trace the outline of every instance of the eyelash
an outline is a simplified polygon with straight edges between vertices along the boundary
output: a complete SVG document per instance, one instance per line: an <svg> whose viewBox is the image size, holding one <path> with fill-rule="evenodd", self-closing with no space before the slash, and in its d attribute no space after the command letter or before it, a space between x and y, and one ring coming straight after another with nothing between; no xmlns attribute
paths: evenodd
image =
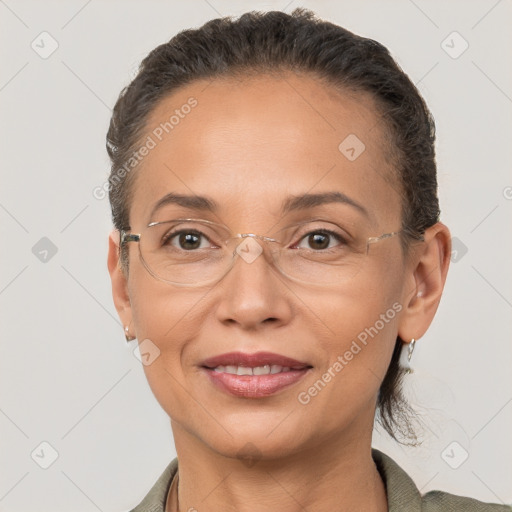
<svg viewBox="0 0 512 512"><path fill-rule="evenodd" d="M327 229L321 229L317 230L313 230L303 235L300 239L298 243L293 245L297 245L305 239L313 234L317 234L328 235L337 240L340 245L347 245L347 240L340 234L334 231ZM322 251L326 251L330 249L324 249ZM329 248L332 249L334 248Z"/></svg>
<svg viewBox="0 0 512 512"><path fill-rule="evenodd" d="M182 230L167 232L162 238L162 245L170 245L171 240L182 234L192 234L196 236L203 237L211 243L212 243L210 239L203 233L199 231L191 229L180 229Z"/></svg>
<svg viewBox="0 0 512 512"><path fill-rule="evenodd" d="M318 234L327 235L337 240L340 245L347 245L347 240L341 234L331 230L327 229L319 229L310 231L301 236L298 242L292 244L292 247L295 247L301 243L305 239L314 234ZM196 230L190 229L181 229L183 230L173 231L165 234L162 238L162 246L169 245L173 239L181 234L192 234L197 236L206 238L212 245L212 243L208 236L201 232ZM326 251L334 248L330 248L326 249L323 249L315 252Z"/></svg>

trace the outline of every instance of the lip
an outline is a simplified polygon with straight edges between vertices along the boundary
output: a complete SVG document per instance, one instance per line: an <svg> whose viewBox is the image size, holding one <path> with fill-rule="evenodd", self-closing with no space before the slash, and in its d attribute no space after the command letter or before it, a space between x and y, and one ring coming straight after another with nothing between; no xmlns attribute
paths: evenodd
<svg viewBox="0 0 512 512"><path fill-rule="evenodd" d="M292 358L269 352L261 352L250 354L239 352L232 352L206 359L201 365L202 370L208 377L211 383L215 385L220 390L237 397L248 398L261 398L268 397L301 381L313 366ZM213 370L218 366L227 366L230 365L252 367L268 365L277 365L290 368L289 371L264 375L235 375Z"/></svg>
<svg viewBox="0 0 512 512"><path fill-rule="evenodd" d="M210 370L221 365L223 366L230 365L252 367L268 365L279 365L284 367L288 367L299 370L311 367L308 363L299 361L295 359L275 353L267 352L258 352L251 354L240 352L231 352L208 358L199 365Z"/></svg>

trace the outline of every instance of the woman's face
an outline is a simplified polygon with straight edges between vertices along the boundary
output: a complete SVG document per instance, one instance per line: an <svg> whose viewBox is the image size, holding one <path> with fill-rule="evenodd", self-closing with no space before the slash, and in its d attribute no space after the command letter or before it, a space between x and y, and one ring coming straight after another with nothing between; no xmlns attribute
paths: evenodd
<svg viewBox="0 0 512 512"><path fill-rule="evenodd" d="M178 287L154 278L143 266L136 243L129 243L129 272L125 287L130 300L119 310L124 324L135 334L149 356L144 370L154 395L172 420L173 427L218 453L235 457L252 450L262 457L280 457L311 448L334 436L346 441L371 435L377 393L390 361L405 305L415 291L409 261L403 256L398 235L373 244L348 279L332 279L322 284L294 281L275 270L264 253L249 263L239 256L224 278L209 286ZM165 98L149 116L146 133L155 143L137 168L130 214L131 232L140 234L150 222L182 218L198 218L226 224L233 233L270 234L282 226L315 218L333 222L358 235L378 236L401 229L401 197L383 134L385 126L369 96L341 94L313 79L289 73L281 78L263 76L241 82L233 79L196 82ZM306 366L290 375L227 377L203 366L206 359L232 352L248 354L266 352L295 359ZM157 202L169 193L190 197L204 196L217 205L214 211L170 203L151 213ZM335 192L351 201L303 201L300 207L283 212L285 202L306 194L318 195ZM268 388L250 384L250 378L267 382ZM182 108L192 96L198 102L191 108ZM165 125L174 113L173 125Z"/></svg>

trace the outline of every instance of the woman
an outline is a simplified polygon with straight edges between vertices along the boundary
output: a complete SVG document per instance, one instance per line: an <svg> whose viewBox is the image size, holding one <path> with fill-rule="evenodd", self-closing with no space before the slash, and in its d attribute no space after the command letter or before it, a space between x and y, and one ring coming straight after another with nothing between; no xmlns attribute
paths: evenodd
<svg viewBox="0 0 512 512"><path fill-rule="evenodd" d="M134 81L119 95L106 141L112 164L109 190L115 231L110 236L108 262L115 304L128 340L138 339L147 379L158 401L170 417L177 455L135 511L327 511L511 510L506 506L487 504L441 492L431 492L422 497L409 476L386 455L370 447L375 416L395 439L414 437L400 385L405 370L399 361L403 347L409 355L436 315L448 269L451 244L449 229L439 221L434 143L434 123L417 90L382 45L315 18L312 12L297 8L290 16L282 12L248 13L237 19L216 19L195 30L184 31L146 56Z"/></svg>

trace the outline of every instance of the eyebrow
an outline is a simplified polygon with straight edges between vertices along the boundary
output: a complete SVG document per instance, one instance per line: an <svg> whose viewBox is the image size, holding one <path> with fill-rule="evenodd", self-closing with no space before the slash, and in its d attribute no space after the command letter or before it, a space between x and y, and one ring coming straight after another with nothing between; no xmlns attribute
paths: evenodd
<svg viewBox="0 0 512 512"><path fill-rule="evenodd" d="M176 194L174 193L169 193L160 199L154 206L151 212L150 218L152 218L157 211L168 204L174 204L190 209L214 212L217 208L217 203L213 200L204 196Z"/></svg>
<svg viewBox="0 0 512 512"><path fill-rule="evenodd" d="M326 192L328 193L306 194L290 197L284 202L282 207L283 213L288 213L292 211L314 207L332 203L340 203L349 205L355 208L368 217L369 217L368 211L360 204L341 192Z"/></svg>
<svg viewBox="0 0 512 512"><path fill-rule="evenodd" d="M353 207L358 210L366 216L369 217L368 211L360 204L341 192L327 192L312 194L308 193L297 196L290 196L283 202L282 209L283 214L295 211L333 203L342 203ZM195 210L214 212L218 209L218 204L212 199L204 196L169 193L160 199L152 209L150 217L152 218L157 211L168 204L175 204L182 207Z"/></svg>

